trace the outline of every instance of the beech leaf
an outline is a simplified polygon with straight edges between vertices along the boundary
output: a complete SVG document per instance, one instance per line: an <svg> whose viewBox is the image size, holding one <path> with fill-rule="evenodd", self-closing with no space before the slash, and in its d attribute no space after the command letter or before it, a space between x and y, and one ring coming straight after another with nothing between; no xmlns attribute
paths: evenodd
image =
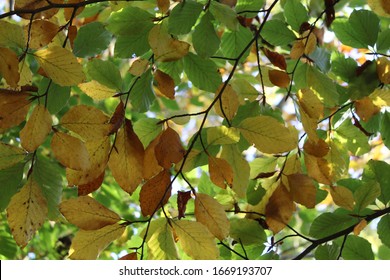
<svg viewBox="0 0 390 280"><path fill-rule="evenodd" d="M26 154L26 152L22 149L18 147L14 146L4 143L0 142L0 170L2 170L13 166L21 161L25 158Z"/></svg>
<svg viewBox="0 0 390 280"><path fill-rule="evenodd" d="M171 167L171 165L180 162L184 155L185 151L182 146L179 134L174 130L172 128L168 127L161 135L159 138L159 143L155 147L155 152L156 158L160 166L161 166L167 169Z"/></svg>
<svg viewBox="0 0 390 280"><path fill-rule="evenodd" d="M17 56L15 52L7 48L4 48L0 47L0 74L4 77L6 81L12 88L16 88L18 84L20 78L19 69L19 61Z"/></svg>

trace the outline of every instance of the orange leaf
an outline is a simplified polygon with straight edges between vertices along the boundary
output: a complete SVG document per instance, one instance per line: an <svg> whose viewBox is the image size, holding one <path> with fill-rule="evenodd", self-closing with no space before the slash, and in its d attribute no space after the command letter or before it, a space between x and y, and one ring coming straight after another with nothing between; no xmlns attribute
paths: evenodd
<svg viewBox="0 0 390 280"><path fill-rule="evenodd" d="M78 196L84 196L89 194L97 190L102 184L104 180L105 172L103 172L100 176L96 178L92 181L85 184L82 184L78 186Z"/></svg>
<svg viewBox="0 0 390 280"><path fill-rule="evenodd" d="M120 258L118 259L121 260L137 260L137 254L138 253L135 252L127 254Z"/></svg>
<svg viewBox="0 0 390 280"><path fill-rule="evenodd" d="M160 11L165 14L169 9L170 7L170 0L157 0L157 5Z"/></svg>
<svg viewBox="0 0 390 280"><path fill-rule="evenodd" d="M292 199L296 202L305 206L308 208L314 208L316 201L316 193L317 191L312 179L306 175L297 173L293 174L287 176L290 190L290 194L292 195Z"/></svg>
<svg viewBox="0 0 390 280"><path fill-rule="evenodd" d="M283 184L280 184L273 193L268 202L265 212L266 218L266 222L269 227L273 232L275 234L282 230L288 223L291 218L293 213L295 210L295 206L291 195Z"/></svg>
<svg viewBox="0 0 390 280"><path fill-rule="evenodd" d="M154 74L154 78L157 83L157 87L160 93L170 99L174 99L175 95L175 87L174 80L167 74L159 70L155 70L157 71Z"/></svg>
<svg viewBox="0 0 390 280"><path fill-rule="evenodd" d="M287 88L290 84L290 79L289 75L285 72L278 70L269 70L269 78L272 84L279 87Z"/></svg>
<svg viewBox="0 0 390 280"><path fill-rule="evenodd" d="M273 65L283 70L286 70L287 68L285 57L277 52L274 52L266 48L263 49L265 55L270 61Z"/></svg>
<svg viewBox="0 0 390 280"><path fill-rule="evenodd" d="M120 102L117 106L114 113L111 118L109 122L111 124L111 128L109 134L112 134L117 132L122 125L125 118L125 107L123 102L121 100Z"/></svg>
<svg viewBox="0 0 390 280"><path fill-rule="evenodd" d="M368 223L367 220L363 219L355 226L353 231L354 235L359 235L362 230L366 227Z"/></svg>
<svg viewBox="0 0 390 280"><path fill-rule="evenodd" d="M166 204L171 194L171 185L170 172L167 170L163 170L157 175L151 179L146 182L142 187L140 193L140 204L142 215L145 216L153 215L159 208Z"/></svg>
<svg viewBox="0 0 390 280"><path fill-rule="evenodd" d="M371 98L369 97L364 97L363 99L357 100L355 101L354 106L355 104L356 113L360 118L362 120L366 122L370 120L372 116L373 116L379 113L381 109L380 107L375 106Z"/></svg>
<svg viewBox="0 0 390 280"><path fill-rule="evenodd" d="M225 159L209 156L208 159L209 167L210 179L214 184L223 189L226 189L226 185L231 186L232 188L234 175L232 167L229 164Z"/></svg>
<svg viewBox="0 0 390 280"><path fill-rule="evenodd" d="M145 150L143 166L143 178L145 179L149 179L161 172L162 168L164 167L160 166L158 162L156 157L155 148L160 141L160 135L155 138L148 146Z"/></svg>
<svg viewBox="0 0 390 280"><path fill-rule="evenodd" d="M109 160L109 166L115 179L121 188L130 194L132 194L139 184L141 183L143 175L144 147L138 137L133 130L131 121L126 119L124 126L117 134L115 145Z"/></svg>
<svg viewBox="0 0 390 280"><path fill-rule="evenodd" d="M16 92L8 90L0 89L0 132L20 124L21 122L25 120L30 107L29 106L30 102L28 99L29 95L24 92Z"/></svg>
<svg viewBox="0 0 390 280"><path fill-rule="evenodd" d="M169 127L161 134L159 143L155 146L155 154L158 162L160 166L164 167L166 169L170 169L171 165L180 162L184 155L185 151L182 146L181 142L180 137L176 131Z"/></svg>

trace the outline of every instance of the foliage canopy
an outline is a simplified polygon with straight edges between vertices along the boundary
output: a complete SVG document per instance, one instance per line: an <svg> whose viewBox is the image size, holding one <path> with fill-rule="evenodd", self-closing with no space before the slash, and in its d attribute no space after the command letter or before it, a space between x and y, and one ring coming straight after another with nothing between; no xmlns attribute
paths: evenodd
<svg viewBox="0 0 390 280"><path fill-rule="evenodd" d="M390 2L385 0L309 0L305 1L289 0L182 0L109 1L99 0L16 0L13 8L1 7L0 25L0 206L2 221L0 225L0 258L77 259L285 259L390 259L390 111Z"/></svg>

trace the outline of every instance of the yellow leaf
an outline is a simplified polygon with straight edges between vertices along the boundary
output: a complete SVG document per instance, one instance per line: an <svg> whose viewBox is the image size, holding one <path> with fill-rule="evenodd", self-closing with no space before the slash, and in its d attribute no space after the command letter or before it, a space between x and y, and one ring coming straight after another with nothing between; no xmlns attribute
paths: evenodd
<svg viewBox="0 0 390 280"><path fill-rule="evenodd" d="M15 52L7 48L4 48L0 47L0 75L3 76L7 83L10 87L15 88L18 86L19 78L20 80L19 67L19 61L17 56Z"/></svg>
<svg viewBox="0 0 390 280"><path fill-rule="evenodd" d="M302 125L308 137L308 139L314 142L317 142L319 139L319 137L317 133L318 121L317 119L312 118L309 116L308 116L306 112L302 110L301 106L299 109Z"/></svg>
<svg viewBox="0 0 390 280"><path fill-rule="evenodd" d="M390 84L390 61L388 58L384 57L380 57L376 62L377 69L377 73L380 81L385 84Z"/></svg>
<svg viewBox="0 0 390 280"><path fill-rule="evenodd" d="M184 41L180 41L171 37L167 30L166 26L162 24L158 24L150 30L148 40L155 57L155 60L166 62L169 61L174 61L179 59L183 57L188 54L190 45Z"/></svg>
<svg viewBox="0 0 390 280"><path fill-rule="evenodd" d="M309 117L318 120L323 117L324 105L312 89L306 88L302 89L300 89L297 94L300 107Z"/></svg>
<svg viewBox="0 0 390 280"><path fill-rule="evenodd" d="M285 88L289 87L290 83L290 79L289 75L285 72L283 71L277 70L271 69L273 70L269 70L268 75L270 80L273 85L280 87Z"/></svg>
<svg viewBox="0 0 390 280"><path fill-rule="evenodd" d="M227 85L222 94L221 98L215 103L214 108L217 114L223 118L227 118L228 120L232 120L236 114L239 106L239 101L237 93L234 90L231 85ZM216 93L218 94L221 90L223 86L222 84L217 90Z"/></svg>
<svg viewBox="0 0 390 280"><path fill-rule="evenodd" d="M368 223L367 220L363 219L355 226L353 231L354 235L359 235L362 230L366 227Z"/></svg>
<svg viewBox="0 0 390 280"><path fill-rule="evenodd" d="M26 119L26 116L29 110L30 101L28 99L29 95L24 92L14 92L6 90L0 90L0 132L20 124L20 123Z"/></svg>
<svg viewBox="0 0 390 280"><path fill-rule="evenodd" d="M111 129L111 125L109 122L109 117L100 110L92 106L80 105L72 107L68 112L67 111L61 119L60 124L67 129L76 133L81 136L84 140L88 141L95 140L98 138L102 138L110 134Z"/></svg>
<svg viewBox="0 0 390 280"><path fill-rule="evenodd" d="M354 197L352 191L345 187L341 186L334 186L336 187L331 186L329 189L331 195L334 203L338 206L352 211L354 208L355 202Z"/></svg>
<svg viewBox="0 0 390 280"><path fill-rule="evenodd" d="M321 183L327 185L331 185L333 180L331 173L330 165L328 161L326 159L318 157L313 156L307 153L304 153L304 158L305 164L307 168L308 175L319 183Z"/></svg>
<svg viewBox="0 0 390 280"><path fill-rule="evenodd" d="M297 147L297 140L296 136L290 130L284 126L274 118L269 116L258 116L244 119L239 125L238 127L242 134L249 142L254 144L259 151L266 153L281 153L285 152L290 151Z"/></svg>
<svg viewBox="0 0 390 280"><path fill-rule="evenodd" d="M0 170L8 168L16 164L24 159L26 155L26 152L22 149L18 147L10 145L0 142Z"/></svg>
<svg viewBox="0 0 390 280"><path fill-rule="evenodd" d="M309 30L306 30L302 35L304 46L305 46L304 53L305 54L307 55L311 53L316 49L317 43L317 39L314 33Z"/></svg>
<svg viewBox="0 0 390 280"><path fill-rule="evenodd" d="M307 207L308 208L314 208L316 201L316 193L317 191L312 179L306 175L297 173L293 174L287 176L288 180L289 188L290 193L294 201Z"/></svg>
<svg viewBox="0 0 390 280"><path fill-rule="evenodd" d="M232 168L228 162L224 159L210 156L209 155L208 160L210 179L214 184L223 189L225 189L227 185L231 187L233 186L233 172Z"/></svg>
<svg viewBox="0 0 390 280"><path fill-rule="evenodd" d="M112 97L116 92L116 91L103 85L98 82L94 80L91 81L86 83L79 84L78 87L86 94L95 100L103 100L107 98Z"/></svg>
<svg viewBox="0 0 390 280"><path fill-rule="evenodd" d="M219 251L214 237L207 228L202 224L198 222L194 221L185 220L180 220L171 222L177 238L180 243L182 248L185 253L193 259L198 260L213 260L218 259L219 255Z"/></svg>
<svg viewBox="0 0 390 280"><path fill-rule="evenodd" d="M295 206L291 195L283 184L280 184L273 193L268 202L266 206L265 212L266 218L266 222L270 229L275 234L285 228L291 218L293 213L295 210Z"/></svg>
<svg viewBox="0 0 390 280"><path fill-rule="evenodd" d="M32 238L36 231L41 227L47 216L48 210L46 200L38 183L30 177L29 178L26 183L19 192L12 197L7 209L7 217L11 232L17 244L22 248L24 248Z"/></svg>
<svg viewBox="0 0 390 280"><path fill-rule="evenodd" d="M109 137L105 137L103 138L98 138L93 141L89 141L85 143L88 152L90 165L89 164L89 168L80 171L72 169L67 168L66 173L66 177L70 186L76 185L78 186L83 185L94 182L103 173L107 165L111 146Z"/></svg>
<svg viewBox="0 0 390 280"><path fill-rule="evenodd" d="M329 145L322 139L319 138L316 142L309 139L305 142L303 148L305 152L316 157L323 157L327 155L330 149Z"/></svg>
<svg viewBox="0 0 390 280"><path fill-rule="evenodd" d="M38 104L34 109L24 128L20 132L20 138L22 147L26 149L27 151L32 152L36 150L45 140L47 136L51 131L52 125L52 120L51 116L49 112L44 105Z"/></svg>
<svg viewBox="0 0 390 280"><path fill-rule="evenodd" d="M180 137L176 131L169 127L165 131L164 130L159 138L159 142L155 148L155 154L159 165L167 169L168 169L174 164L180 162L183 158L185 151L181 143Z"/></svg>
<svg viewBox="0 0 390 280"><path fill-rule="evenodd" d="M25 35L26 38L30 38L29 44L29 48L34 49L39 49L49 44L61 29L58 25L50 21L42 19L38 19L29 24L24 27ZM30 34L27 33L30 32Z"/></svg>
<svg viewBox="0 0 390 280"><path fill-rule="evenodd" d="M85 77L82 66L78 62L75 56L68 50L56 45L52 45L45 49L35 52L34 55L40 65L48 76L56 83L61 86L73 86L79 84L83 81Z"/></svg>
<svg viewBox="0 0 390 280"><path fill-rule="evenodd" d="M61 202L60 207L60 211L65 217L69 222L84 230L96 230L106 226L114 224L120 221L121 218L114 212L110 210L100 203L91 197L87 196L83 196L74 198Z"/></svg>
<svg viewBox="0 0 390 280"><path fill-rule="evenodd" d="M355 107L356 113L359 117L361 119L366 122L370 120L372 116L377 115L380 111L380 107L375 106L372 99L369 97L365 97L363 98L355 101L354 105Z"/></svg>
<svg viewBox="0 0 390 280"><path fill-rule="evenodd" d="M386 88L380 89L382 88L376 88L369 96L375 106L380 107L380 108L390 106L390 89L384 89Z"/></svg>
<svg viewBox="0 0 390 280"><path fill-rule="evenodd" d="M160 172L160 173L149 180L142 186L140 193L140 203L141 211L143 216L152 216L158 209L166 204L171 194L171 184L170 173L167 169Z"/></svg>
<svg viewBox="0 0 390 280"><path fill-rule="evenodd" d="M54 135L51 142L51 147L54 155L59 162L63 165L69 168L76 170L87 170L90 166L90 161L88 151L85 145L81 140L77 138L62 132L57 131Z"/></svg>
<svg viewBox="0 0 390 280"><path fill-rule="evenodd" d="M155 219L150 223L150 227L148 231L148 235L146 237L146 244L148 248L148 258L154 260L178 260L179 258L172 230L168 223L166 218L158 218L160 219Z"/></svg>
<svg viewBox="0 0 390 280"><path fill-rule="evenodd" d="M25 42L23 34L23 29L20 25L16 24L14 24L5 20L0 20L0 46L3 47L9 47L16 46L20 48L24 48L25 46Z"/></svg>
<svg viewBox="0 0 390 280"><path fill-rule="evenodd" d="M390 1L388 0L368 0L367 2L371 9L373 11L377 14L382 17L390 17L390 10L389 5L390 7Z"/></svg>
<svg viewBox="0 0 390 280"><path fill-rule="evenodd" d="M150 63L147 59L139 58L135 60L134 60L131 65L129 69L129 73L133 75L138 77L145 73L146 71L149 67Z"/></svg>
<svg viewBox="0 0 390 280"><path fill-rule="evenodd" d="M76 234L72 241L71 247L69 251L69 259L80 260L92 260L97 259L101 252L111 243L115 240L121 237L124 232L126 227L125 225L116 223L117 224L108 225L104 227L97 230L79 230Z"/></svg>
<svg viewBox="0 0 390 280"><path fill-rule="evenodd" d="M167 74L159 70L156 70L154 74L154 79L157 83L157 88L160 94L170 99L174 99L175 97L175 84L173 79Z"/></svg>
<svg viewBox="0 0 390 280"><path fill-rule="evenodd" d="M226 214L223 206L216 200L212 197L206 194L197 193L195 199L195 214L196 220L206 226L213 235L220 240L224 239L229 235L230 229L230 224Z"/></svg>
<svg viewBox="0 0 390 280"><path fill-rule="evenodd" d="M298 59L303 55L305 50L305 46L302 40L298 40L294 42L290 52L290 55L291 59Z"/></svg>
<svg viewBox="0 0 390 280"><path fill-rule="evenodd" d="M234 127L228 127L221 125L222 126L211 127L207 129L207 142L211 145L217 145L234 144L239 142L240 138L240 133L238 129Z"/></svg>
<svg viewBox="0 0 390 280"><path fill-rule="evenodd" d="M132 126L131 121L126 120L124 126L117 134L115 146L112 152L108 163L114 177L121 188L130 194L132 194L139 184L141 183L143 176L144 148L138 137L134 132Z"/></svg>

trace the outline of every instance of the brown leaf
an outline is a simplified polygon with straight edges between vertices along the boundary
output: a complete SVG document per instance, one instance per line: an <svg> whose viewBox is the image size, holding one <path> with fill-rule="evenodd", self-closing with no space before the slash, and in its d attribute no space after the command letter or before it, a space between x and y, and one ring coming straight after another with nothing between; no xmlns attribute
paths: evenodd
<svg viewBox="0 0 390 280"><path fill-rule="evenodd" d="M42 19L38 19L29 24L24 27L25 34L25 38L31 38L29 42L29 48L34 49L38 49L48 45L50 43L60 30L60 27L56 24L50 21ZM27 33L30 32L30 35Z"/></svg>
<svg viewBox="0 0 390 280"><path fill-rule="evenodd" d="M45 0L33 0L35 1L27 0L18 0L16 1L15 2L14 9L16 12L19 10L38 10L41 8L48 6L48 2ZM57 13L59 9L57 8L53 8L51 9L46 9L41 11L34 14L34 18L38 19L39 18L44 18L48 19L52 17ZM18 16L28 20L32 17L30 13L17 13ZM60 4L64 2L64 0L51 0L52 3L56 4Z"/></svg>
<svg viewBox="0 0 390 280"><path fill-rule="evenodd" d="M109 122L111 124L111 128L109 134L112 134L117 132L122 125L125 118L125 107L123 102L121 100L120 102L117 106L114 113L111 118Z"/></svg>
<svg viewBox="0 0 390 280"><path fill-rule="evenodd" d="M157 5L160 11L165 14L166 13L167 13L170 7L170 0L157 0Z"/></svg>
<svg viewBox="0 0 390 280"><path fill-rule="evenodd" d="M143 176L144 148L141 142L133 129L131 121L126 119L124 126L117 134L115 145L109 160L109 166L115 179L121 188L130 194L132 194L139 184L141 183Z"/></svg>
<svg viewBox="0 0 390 280"><path fill-rule="evenodd" d="M232 167L230 165L225 159L209 156L208 159L209 167L210 179L214 184L223 189L227 189L226 188L227 185L231 187L233 186L233 181L234 175Z"/></svg>
<svg viewBox="0 0 390 280"><path fill-rule="evenodd" d="M277 52L272 51L266 48L263 49L265 55L270 61L273 65L283 70L286 70L287 68L285 57Z"/></svg>
<svg viewBox="0 0 390 280"><path fill-rule="evenodd" d="M364 97L363 99L357 100L356 100L354 104L356 112L356 113L359 117L361 119L365 122L370 121L371 117L379 113L381 109L380 107L375 106L372 100L368 97Z"/></svg>
<svg viewBox="0 0 390 280"><path fill-rule="evenodd" d="M28 94L24 92L19 92L8 90L0 89L0 132L10 128L19 125L23 121L24 121L29 110L30 101L28 99Z"/></svg>
<svg viewBox="0 0 390 280"><path fill-rule="evenodd" d="M303 148L305 152L316 157L323 157L327 155L330 149L329 145L322 139L318 138L318 141L316 142L309 139L305 142Z"/></svg>
<svg viewBox="0 0 390 280"><path fill-rule="evenodd" d="M74 8L64 8L64 15L66 20L69 21L73 15L74 17L78 15L84 10L84 6L82 6L78 8L74 14ZM85 1L83 0L67 0L67 3L70 4L75 4L80 3Z"/></svg>
<svg viewBox="0 0 390 280"><path fill-rule="evenodd" d="M292 195L292 199L296 202L305 206L308 208L314 208L316 203L316 194L317 190L312 179L306 175L297 173L293 174L287 176L290 190L290 194Z"/></svg>
<svg viewBox="0 0 390 280"><path fill-rule="evenodd" d="M164 167L166 169L170 169L171 165L180 162L184 156L185 152L184 148L182 146L181 142L180 137L176 131L169 127L161 134L159 142L155 148L155 154L158 162L160 166Z"/></svg>
<svg viewBox="0 0 390 280"><path fill-rule="evenodd" d="M72 49L74 48L74 42L77 36L78 31L76 26L72 25L70 27L69 25L68 32L68 36L70 44Z"/></svg>
<svg viewBox="0 0 390 280"><path fill-rule="evenodd" d="M298 59L304 54L305 46L302 40L298 40L294 42L290 52L290 58L293 59Z"/></svg>
<svg viewBox="0 0 390 280"><path fill-rule="evenodd" d="M120 258L118 259L121 260L137 260L137 256L139 255L135 252L127 254Z"/></svg>
<svg viewBox="0 0 390 280"><path fill-rule="evenodd" d="M89 194L97 190L102 184L104 180L105 172L103 172L100 176L96 178L92 181L85 184L82 184L78 186L78 196L84 196Z"/></svg>
<svg viewBox="0 0 390 280"><path fill-rule="evenodd" d="M155 138L147 147L145 150L143 166L143 178L145 179L149 179L153 177L162 171L163 167L159 165L159 164L156 157L155 148L159 143L161 134Z"/></svg>
<svg viewBox="0 0 390 280"><path fill-rule="evenodd" d="M187 203L191 197L191 191L178 191L177 202L178 210L179 214L178 215L178 219L184 218L185 216L185 214Z"/></svg>
<svg viewBox="0 0 390 280"><path fill-rule="evenodd" d="M268 202L265 212L266 218L266 222L270 229L275 234L285 228L291 218L293 213L295 210L295 206L291 195L283 184L280 184L273 193Z"/></svg>
<svg viewBox="0 0 390 280"><path fill-rule="evenodd" d="M174 99L175 97L175 84L173 79L167 74L157 69L154 74L154 78L157 83L157 88L160 93L166 97L170 99Z"/></svg>
<svg viewBox="0 0 390 280"><path fill-rule="evenodd" d="M142 187L140 193L140 204L142 215L145 216L153 215L159 208L166 204L171 194L171 185L170 172L167 170L163 170L157 175L151 179L146 182Z"/></svg>
<svg viewBox="0 0 390 280"><path fill-rule="evenodd" d="M335 11L334 7L335 1L333 0L325 0L325 22L327 27L330 27L331 24L334 20L336 16L335 15Z"/></svg>
<svg viewBox="0 0 390 280"><path fill-rule="evenodd" d="M3 76L9 86L13 87L11 88L17 88L20 77L19 70L19 61L17 56L15 52L10 49L0 47L0 72L1 76Z"/></svg>
<svg viewBox="0 0 390 280"><path fill-rule="evenodd" d="M289 87L290 83L290 79L289 75L285 72L278 70L269 70L269 78L272 84L279 87L285 88Z"/></svg>

